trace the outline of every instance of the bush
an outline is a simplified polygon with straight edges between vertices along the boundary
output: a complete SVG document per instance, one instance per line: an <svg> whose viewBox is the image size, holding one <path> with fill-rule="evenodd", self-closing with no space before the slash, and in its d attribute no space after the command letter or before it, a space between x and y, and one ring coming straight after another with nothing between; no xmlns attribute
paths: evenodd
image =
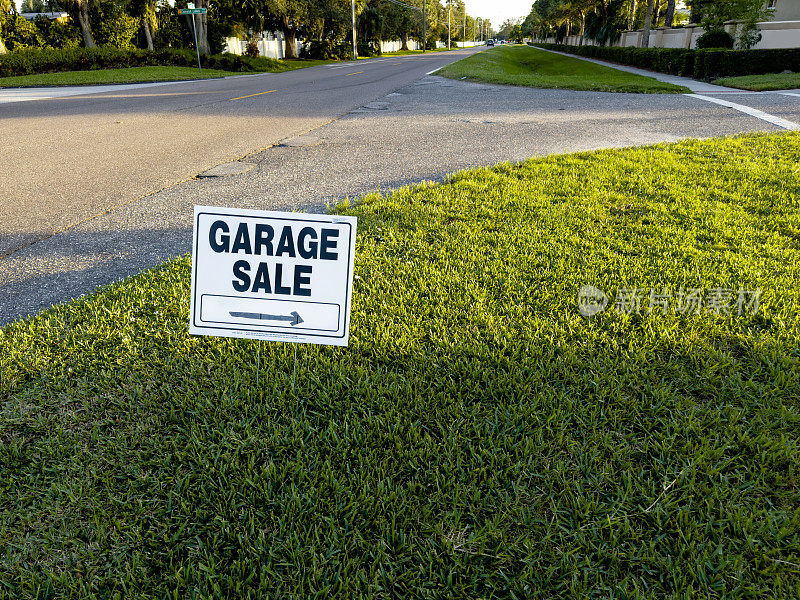
<svg viewBox="0 0 800 600"><path fill-rule="evenodd" d="M258 57L259 55L258 43L255 41L250 41L246 43L246 48L244 54L249 57Z"/></svg>
<svg viewBox="0 0 800 600"><path fill-rule="evenodd" d="M586 57L610 61L637 67L676 75L691 76L694 68L694 51L684 49L586 46L572 46L553 44L533 44L537 46Z"/></svg>
<svg viewBox="0 0 800 600"><path fill-rule="evenodd" d="M82 44L82 37L79 28L74 25L71 21L64 22L60 20L51 20L42 16L36 18L35 23L41 34L44 41L43 47L62 48L79 48Z"/></svg>
<svg viewBox="0 0 800 600"><path fill-rule="evenodd" d="M358 42L357 49L358 55L362 57L366 56L367 57L378 56L381 54L380 43L376 41L371 41L367 43L363 42Z"/></svg>
<svg viewBox="0 0 800 600"><path fill-rule="evenodd" d="M7 18L4 29L4 42L8 51L23 50L21 49L41 47L45 45L45 39L35 24L18 15L16 17L9 15Z"/></svg>
<svg viewBox="0 0 800 600"><path fill-rule="evenodd" d="M800 48L779 49L739 50L716 49L699 50L695 61L694 76L698 79L712 79L731 76L756 75L770 73L779 73L785 70L800 71Z"/></svg>
<svg viewBox="0 0 800 600"><path fill-rule="evenodd" d="M134 49L130 50L111 48L93 48L47 49L31 48L0 55L0 77L68 71L146 66L196 66L196 55L192 50L166 49L151 51ZM205 68L239 72L248 72L278 71L284 68L281 62L270 58L241 56L226 54L201 55L201 64Z"/></svg>
<svg viewBox="0 0 800 600"><path fill-rule="evenodd" d="M300 58L323 60L344 60L352 58L352 48L351 44L342 42L337 42L330 40L310 40L305 44L300 52Z"/></svg>
<svg viewBox="0 0 800 600"><path fill-rule="evenodd" d="M709 30L702 34L696 41L696 49L703 49L716 48L723 49L732 49L734 45L734 38L724 30L718 29L716 30Z"/></svg>
<svg viewBox="0 0 800 600"><path fill-rule="evenodd" d="M800 71L800 48L744 50L714 49L689 50L683 49L585 46L573 46L539 43L534 45L540 47L591 58L595 58L660 72L702 79L713 79L722 77L771 73L779 73L785 70Z"/></svg>

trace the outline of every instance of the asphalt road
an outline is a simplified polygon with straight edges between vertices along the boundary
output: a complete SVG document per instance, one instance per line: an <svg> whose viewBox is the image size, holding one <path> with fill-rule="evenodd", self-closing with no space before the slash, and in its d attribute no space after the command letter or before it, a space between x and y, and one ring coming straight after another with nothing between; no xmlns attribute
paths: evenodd
<svg viewBox="0 0 800 600"><path fill-rule="evenodd" d="M448 60L446 56L434 55L416 63L417 74L407 73L408 80L383 83L393 68L406 70L397 58L374 64L376 81L344 116L319 119L316 128L303 111L311 112L301 85L292 99L281 104L285 120L296 119L304 125L291 130L273 114L267 99L279 100L278 91L255 97L264 116L243 116L266 137L284 144L262 143L242 152L234 167L252 168L244 174L210 178L191 177L212 165L238 156L236 152L205 161L200 157L186 164L166 150L163 157L165 174L174 173L176 161L183 165L182 181L154 193L103 196L110 210L92 212L93 203L77 204L87 217L81 224L74 221L63 231L22 247L0 260L0 325L93 290L97 286L131 275L190 249L192 205L200 204L283 210L324 211L326 203L424 180L441 180L457 170L555 153L643 144L754 131L783 131L781 127L738 110L684 95L609 94L482 85L423 75ZM800 124L800 96L783 94L721 94L717 97ZM344 65L315 67L323 73L297 72L309 81L351 81L365 70L360 62L357 69ZM132 171L143 185L160 173L152 161ZM31 204L44 215L69 215L68 211L48 201ZM216 99L208 110L226 102L235 107L238 101ZM195 131L198 145L205 132ZM194 114L204 109L197 105L189 110ZM141 117L129 107L131 118ZM262 86L265 92L278 86Z"/></svg>
<svg viewBox="0 0 800 600"><path fill-rule="evenodd" d="M190 177L218 163L231 160L269 146L285 138L315 128L415 80L428 72L476 51L467 48L459 51L377 59L304 69L278 74L265 74L129 89L14 103L0 103L0 151L6 176L0 179L0 257L114 207Z"/></svg>

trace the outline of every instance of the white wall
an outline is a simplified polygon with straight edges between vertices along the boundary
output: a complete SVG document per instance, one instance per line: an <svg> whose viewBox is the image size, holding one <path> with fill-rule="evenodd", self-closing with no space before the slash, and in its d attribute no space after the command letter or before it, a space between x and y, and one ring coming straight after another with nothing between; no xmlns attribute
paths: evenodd
<svg viewBox="0 0 800 600"><path fill-rule="evenodd" d="M278 39L272 38L271 34L267 34L265 38L259 39L258 43L259 55L278 59L284 59L284 45L282 37L278 33ZM243 54L246 48L247 42L234 37L226 38L226 46L224 51L239 55ZM381 42L381 51L385 53L399 51L402 45L400 40ZM421 45L417 40L409 39L407 45L410 50L417 50L421 49ZM478 42L467 41L465 42L457 42L458 47L470 47L481 44ZM444 48L446 43L438 42L437 47ZM298 53L303 45L298 41Z"/></svg>
<svg viewBox="0 0 800 600"><path fill-rule="evenodd" d="M800 47L800 21L758 22L757 27L762 36L761 41L753 47L756 49L773 48L791 48ZM649 42L649 47L674 48L695 48L697 39L704 33L704 29L694 24L680 28L659 28L651 30ZM624 31L615 46L640 46L642 31ZM725 29L736 38L741 30L742 21L730 21L725 24ZM580 36L569 36L562 42L568 45L581 45ZM594 45L591 40L584 39L582 45ZM554 43L554 38L548 38L545 42Z"/></svg>
<svg viewBox="0 0 800 600"><path fill-rule="evenodd" d="M392 41L381 41L381 52L393 52L400 51L403 43L399 40ZM421 44L417 40L409 39L407 45L409 50L417 50L421 48Z"/></svg>
<svg viewBox="0 0 800 600"><path fill-rule="evenodd" d="M273 39L262 38L257 41L260 56L268 57L278 59L284 59L284 44L283 39ZM241 40L234 37L226 38L226 45L224 51L234 54L240 55L244 54L247 44L247 40ZM301 46L298 42L298 53L300 50Z"/></svg>

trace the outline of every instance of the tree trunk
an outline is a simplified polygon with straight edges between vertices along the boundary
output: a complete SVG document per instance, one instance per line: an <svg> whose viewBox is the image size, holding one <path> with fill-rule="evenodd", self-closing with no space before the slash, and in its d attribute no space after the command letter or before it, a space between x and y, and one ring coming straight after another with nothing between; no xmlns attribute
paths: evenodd
<svg viewBox="0 0 800 600"><path fill-rule="evenodd" d="M408 42L408 36L407 32L403 31L401 35L401 39L402 43L400 51L407 51L409 50L407 42Z"/></svg>
<svg viewBox="0 0 800 600"><path fill-rule="evenodd" d="M665 27L672 27L674 18L675 4L675 0L668 0L667 5L667 9L665 15Z"/></svg>
<svg viewBox="0 0 800 600"><path fill-rule="evenodd" d="M635 22L636 18L636 12L638 5L637 0L632 0L631 5L631 10L628 22L628 29L629 31L634 29Z"/></svg>
<svg viewBox="0 0 800 600"><path fill-rule="evenodd" d="M78 14L78 19L85 49L86 48L95 48L96 46L93 40L90 27L88 7L88 0L84 0L79 3Z"/></svg>
<svg viewBox="0 0 800 600"><path fill-rule="evenodd" d="M284 47L284 58L297 58L297 44L296 37L297 29L291 26L288 19L284 17L283 20Z"/></svg>
<svg viewBox="0 0 800 600"><path fill-rule="evenodd" d="M649 45L649 38L651 26L654 7L654 0L648 0L648 6L642 36L641 43L641 47L646 49Z"/></svg>
<svg viewBox="0 0 800 600"><path fill-rule="evenodd" d="M151 51L154 50L152 37L150 28L148 20L146 16L142 16L142 25L144 32L146 43L147 49Z"/></svg>
<svg viewBox="0 0 800 600"><path fill-rule="evenodd" d="M207 14L202 14L197 16L199 17L196 21L197 31L198 47L200 54L212 54L208 40ZM208 8L208 0L199 0L198 5L197 3L198 8Z"/></svg>

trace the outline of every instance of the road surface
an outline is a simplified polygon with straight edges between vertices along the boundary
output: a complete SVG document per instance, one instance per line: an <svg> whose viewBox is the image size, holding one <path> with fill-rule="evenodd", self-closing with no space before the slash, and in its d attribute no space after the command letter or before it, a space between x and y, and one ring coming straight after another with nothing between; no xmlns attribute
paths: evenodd
<svg viewBox="0 0 800 600"><path fill-rule="evenodd" d="M40 217L51 228L32 231L45 239L26 243L0 261L0 325L93 290L97 286L131 275L190 250L192 205L201 204L280 210L324 211L326 204L423 180L441 180L457 170L555 153L673 141L689 137L709 137L755 131L785 131L783 127L741 110L742 106L789 122L800 123L800 92L762 94L702 93L740 106L736 109L685 95L618 94L520 88L475 84L424 75L452 58L440 53L421 58L390 59L370 64L320 66L293 74L265 77L246 91L261 95L234 101L236 87L225 87L207 106L180 107L191 100L166 94L147 111L161 124L172 114L240 110L247 114L223 117L230 125L244 119L253 131L240 131L254 146L217 153L214 147L184 156L157 135L164 147L157 161L132 149L131 181L119 183L119 193L103 194L115 182L90 160L88 168L99 168L98 180L89 180L90 195L77 186L70 211L46 196L30 196L17 182L2 183L21 190L21 200L29 203L27 210L17 212L20 225L2 224L10 238ZM148 119L136 111L137 102L150 102L128 92L81 99L71 110L86 113L101 102L107 114L124 114L121 107L126 105L129 119L149 128ZM341 106L322 117L313 115L327 110L314 90L321 80L339 88L352 107ZM211 178L193 177L212 165L238 158L232 165L252 169L243 174ZM286 85L281 95L263 82L290 81L292 75L303 79L289 99ZM203 146L206 133L198 127L179 143L188 148ZM366 75L375 82L360 90L356 78ZM3 136L10 114L0 104ZM171 94L179 91L175 86L160 86L157 93ZM190 84L180 84L180 95L199 90ZM55 110L56 100L19 103L27 105L48 104ZM64 231L51 234L60 217ZM231 86L237 79L207 84ZM154 94L154 88L140 90L137 95ZM55 183L56 195L70 199ZM52 158L42 155L42 170ZM171 113L161 103L175 103ZM65 189L74 183L61 177ZM254 102L244 109L238 102Z"/></svg>

